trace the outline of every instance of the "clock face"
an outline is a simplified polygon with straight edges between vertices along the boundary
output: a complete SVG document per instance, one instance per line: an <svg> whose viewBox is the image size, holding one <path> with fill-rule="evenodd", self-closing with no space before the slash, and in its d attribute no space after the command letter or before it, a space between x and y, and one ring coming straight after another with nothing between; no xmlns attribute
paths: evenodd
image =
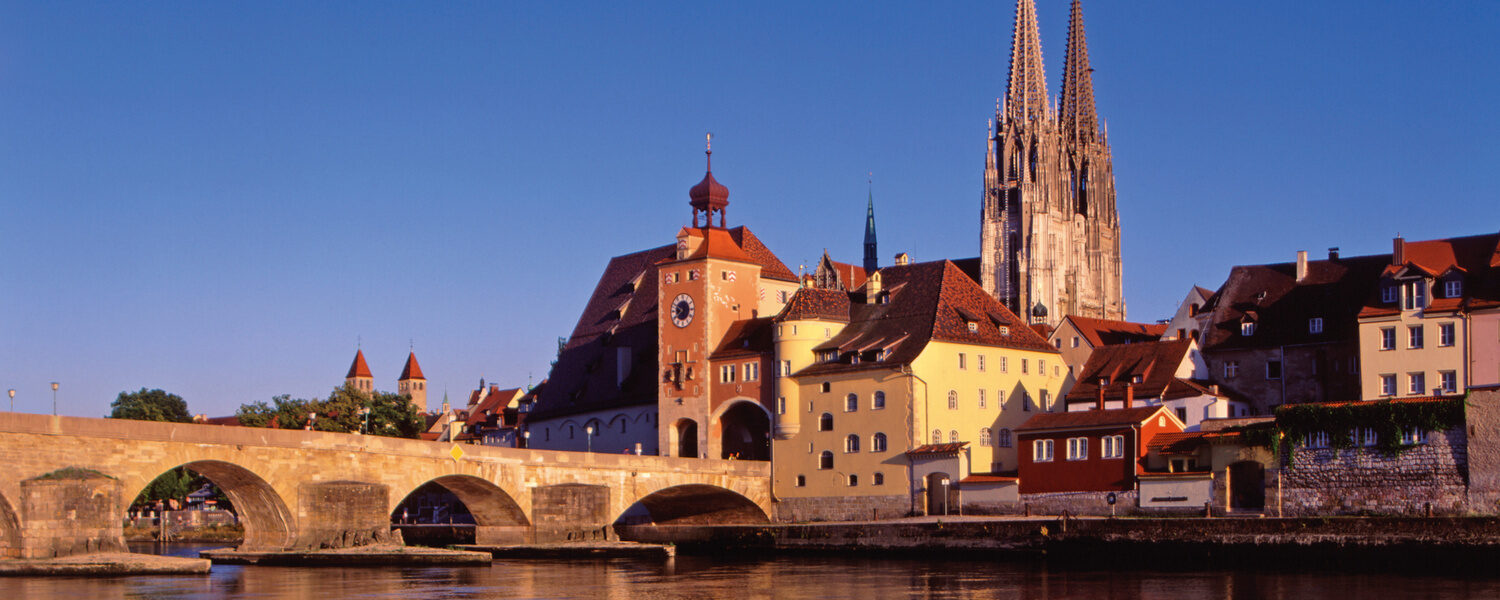
<svg viewBox="0 0 1500 600"><path fill-rule="evenodd" d="M679 328L685 327L690 324L694 316L695 309L693 300L688 294L679 294L673 301L670 307L672 323Z"/></svg>

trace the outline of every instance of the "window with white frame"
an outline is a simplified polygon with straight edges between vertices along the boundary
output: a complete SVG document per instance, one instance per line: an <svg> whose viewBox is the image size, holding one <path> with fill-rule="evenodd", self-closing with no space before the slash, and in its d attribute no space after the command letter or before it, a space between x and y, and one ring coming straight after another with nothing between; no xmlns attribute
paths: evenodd
<svg viewBox="0 0 1500 600"><path fill-rule="evenodd" d="M988 447L992 445L992 432L991 428L985 427L986 428L981 428L980 433L979 446Z"/></svg>
<svg viewBox="0 0 1500 600"><path fill-rule="evenodd" d="M950 430L949 439L949 443L956 443L959 441L958 432L955 430Z"/></svg>
<svg viewBox="0 0 1500 600"><path fill-rule="evenodd" d="M1392 350L1396 347L1395 336L1395 327L1384 327L1380 329L1381 337L1380 350Z"/></svg>
<svg viewBox="0 0 1500 600"><path fill-rule="evenodd" d="M1033 445L1033 462L1049 462L1053 460L1053 440L1049 439L1044 439L1040 440L1034 440Z"/></svg>
<svg viewBox="0 0 1500 600"><path fill-rule="evenodd" d="M1318 449L1330 447L1330 437L1328 433L1324 431L1318 431L1309 436L1307 443L1308 447Z"/></svg>
<svg viewBox="0 0 1500 600"><path fill-rule="evenodd" d="M1029 411L1033 410L1031 397L1028 391L1022 388L1021 392L1022 396L1020 400L1023 410L1024 411Z"/></svg>
<svg viewBox="0 0 1500 600"><path fill-rule="evenodd" d="M748 362L743 365L744 373L744 381L757 381L759 378L759 363L755 362Z"/></svg>
<svg viewBox="0 0 1500 600"><path fill-rule="evenodd" d="M1045 359L1038 359L1038 373L1041 375L1045 375L1046 371L1046 364Z"/></svg>
<svg viewBox="0 0 1500 600"><path fill-rule="evenodd" d="M845 453L855 453L859 452L860 446L860 440L858 434L850 434L846 436L845 445Z"/></svg>
<svg viewBox="0 0 1500 600"><path fill-rule="evenodd" d="M961 352L962 353L958 353L958 368L962 370L967 368L966 354Z"/></svg>
<svg viewBox="0 0 1500 600"><path fill-rule="evenodd" d="M1101 442L1102 446L1101 451L1101 458L1108 459L1116 459L1123 458L1124 454L1124 435L1112 435L1102 437Z"/></svg>
<svg viewBox="0 0 1500 600"><path fill-rule="evenodd" d="M1041 410L1047 411L1051 410L1049 395L1050 390L1046 389L1043 389L1039 391L1040 397L1040 406Z"/></svg>
<svg viewBox="0 0 1500 600"><path fill-rule="evenodd" d="M1405 283L1402 287L1402 308L1405 310L1413 310L1427 307L1427 286L1425 281L1420 279Z"/></svg>
<svg viewBox="0 0 1500 600"><path fill-rule="evenodd" d="M886 404L886 397L884 391L877 391L873 393L872 405L872 409L884 409Z"/></svg>
<svg viewBox="0 0 1500 600"><path fill-rule="evenodd" d="M948 407L950 410L954 410L958 409L958 395L956 391L950 390L947 395Z"/></svg>
<svg viewBox="0 0 1500 600"><path fill-rule="evenodd" d="M1253 335L1255 331L1255 322L1246 322L1241 323L1241 332L1242 336L1248 337Z"/></svg>
<svg viewBox="0 0 1500 600"><path fill-rule="evenodd" d="M931 433L932 444L941 444L943 440L942 431L938 429L934 429Z"/></svg>
<svg viewBox="0 0 1500 600"><path fill-rule="evenodd" d="M720 379L721 383L733 383L736 379L736 372L737 370L735 365L721 365Z"/></svg>
<svg viewBox="0 0 1500 600"><path fill-rule="evenodd" d="M1426 390L1425 381L1425 372L1413 372L1408 373L1409 387L1408 394L1419 395L1425 394Z"/></svg>
<svg viewBox="0 0 1500 600"><path fill-rule="evenodd" d="M846 394L845 405L845 412L853 412L857 411L858 405L858 396L853 393Z"/></svg>
<svg viewBox="0 0 1500 600"><path fill-rule="evenodd" d="M1007 428L1001 428L996 437L997 446L1003 448L1010 448L1012 444L1012 432Z"/></svg>
<svg viewBox="0 0 1500 600"><path fill-rule="evenodd" d="M1381 388L1381 395L1386 396L1392 396L1396 395L1396 374L1380 374Z"/></svg>
<svg viewBox="0 0 1500 600"><path fill-rule="evenodd" d="M987 407L986 394L986 390L982 389L978 389L978 406L980 409L984 409Z"/></svg>
<svg viewBox="0 0 1500 600"><path fill-rule="evenodd" d="M1004 411L1005 395L1004 390L996 390L996 401L997 409Z"/></svg>
<svg viewBox="0 0 1500 600"><path fill-rule="evenodd" d="M985 371L986 367L986 356L982 354L976 356L977 363L976 364L977 370L981 372Z"/></svg>
<svg viewBox="0 0 1500 600"><path fill-rule="evenodd" d="M1452 347L1455 343L1455 327L1454 323L1439 323L1439 345L1443 347Z"/></svg>
<svg viewBox="0 0 1500 600"><path fill-rule="evenodd" d="M1393 285L1384 285L1381 290L1383 303L1395 303L1398 298L1398 288Z"/></svg>
<svg viewBox="0 0 1500 600"><path fill-rule="evenodd" d="M1352 442L1360 446L1367 447L1376 445L1378 436L1373 428L1363 427L1351 429L1350 436Z"/></svg>
<svg viewBox="0 0 1500 600"><path fill-rule="evenodd" d="M1223 365L1224 377L1230 379L1237 377L1238 369L1239 366L1238 361L1225 361Z"/></svg>
<svg viewBox="0 0 1500 600"><path fill-rule="evenodd" d="M1309 318L1308 330L1309 328L1309 333L1314 334L1322 333L1323 329L1323 319L1320 317Z"/></svg>
<svg viewBox="0 0 1500 600"><path fill-rule="evenodd" d="M1083 437L1067 438L1067 450L1066 459L1072 461L1088 459L1088 438Z"/></svg>
<svg viewBox="0 0 1500 600"><path fill-rule="evenodd" d="M789 376L791 373L791 360L783 360L779 362L781 366L779 375L784 376Z"/></svg>
<svg viewBox="0 0 1500 600"><path fill-rule="evenodd" d="M1022 357L1021 362L1021 374L1026 374L1029 372L1028 365L1028 359Z"/></svg>
<svg viewBox="0 0 1500 600"><path fill-rule="evenodd" d="M1456 371L1440 371L1440 385L1443 393L1455 393L1457 389Z"/></svg>
<svg viewBox="0 0 1500 600"><path fill-rule="evenodd" d="M786 413L786 398L783 396L777 398L777 405L776 403L777 414L781 415Z"/></svg>
<svg viewBox="0 0 1500 600"><path fill-rule="evenodd" d="M887 448L887 438L885 434L878 432L872 436L870 452L884 452Z"/></svg>
<svg viewBox="0 0 1500 600"><path fill-rule="evenodd" d="M1406 445L1414 445L1426 443L1427 439L1426 432L1420 428L1407 428L1402 431L1401 440L1401 444Z"/></svg>
<svg viewBox="0 0 1500 600"><path fill-rule="evenodd" d="M1080 338L1077 336L1073 336L1071 340L1071 347L1076 348L1079 346L1079 342Z"/></svg>
<svg viewBox="0 0 1500 600"><path fill-rule="evenodd" d="M1421 325L1413 325L1408 327L1408 347L1411 349L1420 349L1424 347L1424 327Z"/></svg>
<svg viewBox="0 0 1500 600"><path fill-rule="evenodd" d="M966 323L967 329L970 333L975 333L978 329L978 323L976 322L970 321Z"/></svg>
<svg viewBox="0 0 1500 600"><path fill-rule="evenodd" d="M1008 373L1008 357L1004 356L1000 356L1000 373Z"/></svg>
<svg viewBox="0 0 1500 600"><path fill-rule="evenodd" d="M1459 298L1462 294L1462 281L1458 279L1454 279L1445 282L1444 289L1446 298Z"/></svg>

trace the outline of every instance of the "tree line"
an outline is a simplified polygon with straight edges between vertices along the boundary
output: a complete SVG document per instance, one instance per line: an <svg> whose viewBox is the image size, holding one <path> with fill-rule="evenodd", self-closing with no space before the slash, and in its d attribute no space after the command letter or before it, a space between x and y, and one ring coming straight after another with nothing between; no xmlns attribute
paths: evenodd
<svg viewBox="0 0 1500 600"><path fill-rule="evenodd" d="M309 429L317 431L366 434L406 438L417 438L425 424L417 408L406 395L383 392L366 392L347 384L331 391L326 398L305 399L282 395L273 397L270 402L260 401L240 405L235 415L241 426L287 429ZM193 422L193 417L182 397L157 389L142 389L135 392L121 392L112 403L109 418L184 423Z"/></svg>

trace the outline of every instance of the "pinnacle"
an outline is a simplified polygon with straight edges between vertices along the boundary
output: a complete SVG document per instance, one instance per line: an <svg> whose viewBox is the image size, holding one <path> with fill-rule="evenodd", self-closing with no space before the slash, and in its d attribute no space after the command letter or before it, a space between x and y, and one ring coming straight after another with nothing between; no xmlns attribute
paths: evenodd
<svg viewBox="0 0 1500 600"><path fill-rule="evenodd" d="M1026 121L1044 119L1049 110L1039 31L1034 0L1017 0L1016 16L1011 51L1011 60L1004 106L1006 119Z"/></svg>

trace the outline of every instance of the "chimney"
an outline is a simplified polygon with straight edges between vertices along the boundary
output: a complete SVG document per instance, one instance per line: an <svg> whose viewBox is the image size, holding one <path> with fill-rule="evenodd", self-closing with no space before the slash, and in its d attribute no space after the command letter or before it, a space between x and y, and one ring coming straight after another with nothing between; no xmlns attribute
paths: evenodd
<svg viewBox="0 0 1500 600"><path fill-rule="evenodd" d="M1100 378L1096 396L1096 410L1105 410L1105 379Z"/></svg>
<svg viewBox="0 0 1500 600"><path fill-rule="evenodd" d="M1306 278L1308 269L1307 260L1307 252L1303 250L1299 250L1297 253L1296 272L1296 281L1301 282Z"/></svg>
<svg viewBox="0 0 1500 600"><path fill-rule="evenodd" d="M1328 259L1332 261L1339 259L1339 247L1329 247L1328 250Z"/></svg>
<svg viewBox="0 0 1500 600"><path fill-rule="evenodd" d="M908 253L903 252L895 255L895 265L900 266L905 266L910 264L910 257Z"/></svg>
<svg viewBox="0 0 1500 600"><path fill-rule="evenodd" d="M1133 382L1126 382L1125 397L1123 407L1127 409L1134 408L1134 397Z"/></svg>
<svg viewBox="0 0 1500 600"><path fill-rule="evenodd" d="M1405 263L1404 251L1405 243L1404 237L1398 236L1393 239L1393 248L1391 264L1396 265L1401 265Z"/></svg>
<svg viewBox="0 0 1500 600"><path fill-rule="evenodd" d="M1216 396L1220 395L1219 384L1212 384L1210 387L1210 391L1211 395Z"/></svg>

